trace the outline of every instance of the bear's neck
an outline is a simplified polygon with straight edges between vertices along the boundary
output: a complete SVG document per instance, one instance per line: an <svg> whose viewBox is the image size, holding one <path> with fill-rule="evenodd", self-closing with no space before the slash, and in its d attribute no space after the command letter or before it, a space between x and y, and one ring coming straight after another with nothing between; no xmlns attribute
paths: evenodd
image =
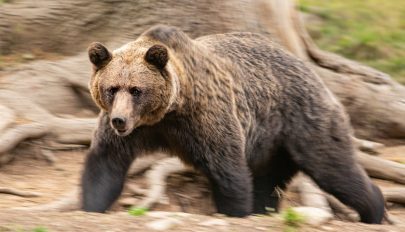
<svg viewBox="0 0 405 232"><path fill-rule="evenodd" d="M213 91L210 86L214 87L219 83L224 87L232 87L233 80L229 71L232 64L227 60L222 58L211 52L208 48L200 47L196 46L188 52L182 52L180 55L176 53L176 57L172 57L172 66L177 76L178 83L173 83L179 85L178 92L173 109L188 112L192 109L201 106L201 104L210 104L208 101L202 102L205 99L212 99L215 101L219 94L223 94L227 92L225 88L222 93Z"/></svg>

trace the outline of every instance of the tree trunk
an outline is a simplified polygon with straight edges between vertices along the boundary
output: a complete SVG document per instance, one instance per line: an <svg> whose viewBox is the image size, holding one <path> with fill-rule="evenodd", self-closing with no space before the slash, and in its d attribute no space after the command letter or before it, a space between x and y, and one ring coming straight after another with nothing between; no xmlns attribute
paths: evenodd
<svg viewBox="0 0 405 232"><path fill-rule="evenodd" d="M313 68L343 104L350 116L357 135L368 138L382 137L395 138L405 138L405 88L394 81L386 74L336 55L319 50L307 34L293 1L279 0L238 1L234 0L217 1L211 0L197 1L192 4L188 0L164 1L150 0L131 1L89 0L58 1L46 0L34 1L23 0L1 5L0 11L0 55L13 51L21 52L34 51L38 49L66 54L78 54L73 57L69 57L56 62L39 61L22 67L18 67L18 71L9 70L3 71L2 85L9 89L21 92L52 112L56 113L68 111L75 112L82 106L76 92L60 91L64 97L60 97L46 84L53 81L62 83L51 87L55 90L75 86L65 80L64 76L75 76L81 87L85 87L90 74L90 68L85 53L75 53L84 50L88 43L95 40L105 42L114 48L127 41L134 39L151 25L162 23L178 26L193 37L209 34L236 31L248 31L261 33L278 42L297 56L311 63ZM25 91L32 85L24 84L27 80L32 81L39 87L33 91ZM65 110L53 109L62 104L69 104ZM86 106L89 105L88 95L84 94L87 99ZM36 80L30 80L34 75ZM55 103L50 105L48 101Z"/></svg>

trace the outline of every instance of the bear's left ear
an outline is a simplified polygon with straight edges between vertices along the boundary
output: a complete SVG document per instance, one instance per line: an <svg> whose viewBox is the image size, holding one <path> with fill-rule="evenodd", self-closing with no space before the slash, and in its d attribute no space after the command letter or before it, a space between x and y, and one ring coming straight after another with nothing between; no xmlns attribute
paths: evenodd
<svg viewBox="0 0 405 232"><path fill-rule="evenodd" d="M167 49L164 46L160 45L154 45L150 48L149 48L145 55L145 60L156 67L161 70L165 67L167 63L169 58Z"/></svg>
<svg viewBox="0 0 405 232"><path fill-rule="evenodd" d="M92 43L91 43L88 49L88 53L90 61L92 62L96 69L99 69L103 67L107 64L109 63L112 58L112 55L104 45L98 42L94 42Z"/></svg>

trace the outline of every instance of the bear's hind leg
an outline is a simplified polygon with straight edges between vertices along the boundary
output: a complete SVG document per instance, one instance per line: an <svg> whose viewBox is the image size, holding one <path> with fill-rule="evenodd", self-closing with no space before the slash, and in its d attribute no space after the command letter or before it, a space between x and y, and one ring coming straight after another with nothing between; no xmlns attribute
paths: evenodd
<svg viewBox="0 0 405 232"><path fill-rule="evenodd" d="M322 139L314 139L309 142L297 141L291 143L290 150L293 159L302 171L308 175L317 183L320 188L336 197L343 203L356 210L360 214L361 222L374 224L381 223L385 210L383 197L381 191L371 182L369 178L357 163L354 156L352 147L350 143L350 139L339 139L335 138L325 142L326 136Z"/></svg>
<svg viewBox="0 0 405 232"><path fill-rule="evenodd" d="M268 171L263 175L259 175L255 176L253 181L254 185L254 213L261 214L267 213L266 208L270 208L277 212L279 211L280 196L276 188L284 190L289 182L297 172L298 170L297 166L292 161L286 152L279 151L272 159L269 166L266 171Z"/></svg>

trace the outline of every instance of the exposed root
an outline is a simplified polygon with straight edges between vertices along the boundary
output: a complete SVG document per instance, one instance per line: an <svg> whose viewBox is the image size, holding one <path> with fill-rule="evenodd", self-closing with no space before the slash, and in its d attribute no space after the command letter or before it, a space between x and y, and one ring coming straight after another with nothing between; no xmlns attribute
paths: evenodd
<svg viewBox="0 0 405 232"><path fill-rule="evenodd" d="M328 194L325 194L329 204L333 211L338 217L348 221L354 222L358 222L360 218L359 217L357 213L353 210L349 208L333 196Z"/></svg>
<svg viewBox="0 0 405 232"><path fill-rule="evenodd" d="M167 157L167 155L163 153L157 153L153 154L145 155L135 160L137 161L133 162L128 172L127 176L131 177L132 176L136 175L143 172L148 169L160 160L166 157Z"/></svg>
<svg viewBox="0 0 405 232"><path fill-rule="evenodd" d="M138 185L134 184L129 184L126 186L127 188L132 194L140 196L146 196L148 194L148 190L146 189L140 188Z"/></svg>
<svg viewBox="0 0 405 232"><path fill-rule="evenodd" d="M146 198L141 201L137 206L147 208L151 208L156 203L163 199L167 198L165 195L166 184L166 180L168 176L172 173L176 172L189 171L190 169L183 164L178 158L165 158L167 159L160 160L154 165L152 167L145 175L147 179L149 186L148 192L146 194Z"/></svg>
<svg viewBox="0 0 405 232"><path fill-rule="evenodd" d="M318 208L323 209L330 212L331 210L326 199L325 195L313 181L314 180L310 179L307 175L302 174L296 178L298 178L299 179L295 180L297 184L297 188L300 194L301 204L304 206L314 207Z"/></svg>
<svg viewBox="0 0 405 232"><path fill-rule="evenodd" d="M398 183L405 184L405 165L395 162L383 159L375 156L371 156L362 152L357 152L357 157L359 162L365 169L368 174L373 177L381 179L393 181Z"/></svg>
<svg viewBox="0 0 405 232"><path fill-rule="evenodd" d="M38 212L45 211L47 212L52 211L60 212L65 211L69 211L78 210L80 207L79 189L78 187L56 200L46 204L43 204L30 207L19 207L13 208L14 210L31 211L29 212L36 211Z"/></svg>
<svg viewBox="0 0 405 232"><path fill-rule="evenodd" d="M306 219L307 223L311 224L316 225L322 224L329 220L333 218L332 212L325 197L325 195L313 181L307 176L303 174L300 174L295 181L297 190L300 194L300 198L302 206L298 207L293 207L297 212L305 214Z"/></svg>
<svg viewBox="0 0 405 232"><path fill-rule="evenodd" d="M0 105L0 109L2 121L1 119L0 124L0 132L1 132L11 124L14 122L16 115L15 117L15 112L9 108L2 105Z"/></svg>
<svg viewBox="0 0 405 232"><path fill-rule="evenodd" d="M89 144L91 139L93 129L95 128L96 122L96 118L63 118L55 116L36 104L12 91L2 90L0 92L0 102L5 105L1 105L1 107L6 109L13 106L15 111L12 113L6 110L7 122L0 125L3 129L0 135L0 156L16 147L20 143L28 139L35 138L40 138L46 136L59 143L68 144ZM43 154L50 159L51 159L49 154ZM18 118L11 116L13 115L18 115ZM10 123L10 119L13 119L13 123Z"/></svg>
<svg viewBox="0 0 405 232"><path fill-rule="evenodd" d="M405 204L405 188L403 187L393 187L391 188L385 187L381 189L385 199L390 202L402 204Z"/></svg>
<svg viewBox="0 0 405 232"><path fill-rule="evenodd" d="M377 150L386 146L384 144L371 141L367 140L360 139L353 137L353 140L356 146L362 151L368 152L372 152L373 154L377 154L378 152Z"/></svg>
<svg viewBox="0 0 405 232"><path fill-rule="evenodd" d="M4 153L9 151L15 147L21 142L27 139L32 138L37 138L43 136L48 132L48 128L46 128L43 124L37 123L28 123L30 124L26 124L18 125L15 127L6 131L0 135L0 154Z"/></svg>
<svg viewBox="0 0 405 232"><path fill-rule="evenodd" d="M41 196L41 194L36 192L24 191L14 189L10 188L6 188L0 187L0 193L3 194L8 194L17 196L30 198L31 197L37 197Z"/></svg>

